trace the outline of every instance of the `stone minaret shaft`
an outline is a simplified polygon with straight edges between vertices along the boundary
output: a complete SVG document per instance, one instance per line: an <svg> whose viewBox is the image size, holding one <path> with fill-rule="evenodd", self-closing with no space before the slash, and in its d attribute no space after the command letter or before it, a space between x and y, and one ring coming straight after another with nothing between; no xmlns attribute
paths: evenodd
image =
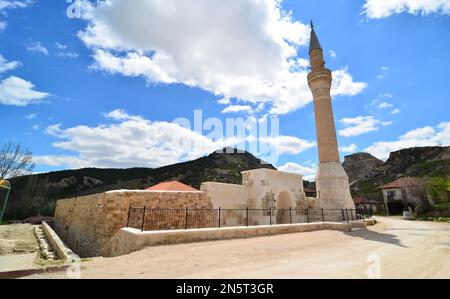
<svg viewBox="0 0 450 299"><path fill-rule="evenodd" d="M308 83L313 95L314 100L315 116L319 157L320 162L335 162L340 161L336 133L334 118L331 100L332 73L329 69L325 68L325 64L323 56L323 51L312 24L311 22L311 38L309 51L311 67L311 71L308 76Z"/></svg>
<svg viewBox="0 0 450 299"><path fill-rule="evenodd" d="M319 165L316 177L317 196L316 207L327 209L354 209L355 207L350 191L348 177L340 161L331 97L332 76L332 72L325 67L322 48L313 27L311 22L311 37L309 53L310 57L311 71L308 76L308 84L313 94L314 102L318 149L319 151ZM337 217L336 221L343 221Z"/></svg>

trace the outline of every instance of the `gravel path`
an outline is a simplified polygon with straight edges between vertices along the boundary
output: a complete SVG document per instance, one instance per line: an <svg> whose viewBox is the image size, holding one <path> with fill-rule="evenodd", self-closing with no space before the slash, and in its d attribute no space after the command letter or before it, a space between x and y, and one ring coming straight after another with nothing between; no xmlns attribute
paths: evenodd
<svg viewBox="0 0 450 299"><path fill-rule="evenodd" d="M450 224L414 221L409 222L396 218L377 217L380 223L366 230L361 230L345 233L334 231L323 231L280 235L247 239L218 241L167 246L151 247L129 255L115 258L101 258L82 263L81 272L82 278L262 278L450 278ZM54 273L31 278L64 278L66 273Z"/></svg>

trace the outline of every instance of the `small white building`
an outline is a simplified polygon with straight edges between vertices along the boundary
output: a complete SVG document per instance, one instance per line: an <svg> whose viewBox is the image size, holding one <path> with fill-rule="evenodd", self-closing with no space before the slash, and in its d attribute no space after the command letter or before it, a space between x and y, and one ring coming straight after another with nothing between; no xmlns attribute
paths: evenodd
<svg viewBox="0 0 450 299"><path fill-rule="evenodd" d="M291 209L302 209L313 208L315 203L315 199L307 199L303 189L303 176L297 174L268 169L256 169L242 172L242 185L208 182L202 183L201 190L206 193L214 208L231 209L263 209L266 211L252 211L253 224L267 224L271 221L273 224L278 223L284 223L288 222L287 217L292 217L287 210ZM295 220L301 220L296 217L304 217L304 215L294 215ZM270 209L277 210L270 216ZM227 221L233 221L232 217L227 217ZM255 214L259 212L259 216Z"/></svg>

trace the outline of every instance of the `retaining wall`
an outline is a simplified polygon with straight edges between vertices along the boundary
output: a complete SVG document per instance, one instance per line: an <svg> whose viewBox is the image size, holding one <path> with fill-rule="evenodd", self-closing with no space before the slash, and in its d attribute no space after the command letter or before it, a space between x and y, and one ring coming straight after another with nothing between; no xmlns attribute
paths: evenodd
<svg viewBox="0 0 450 299"><path fill-rule="evenodd" d="M73 262L79 259L79 257L71 250L68 247L59 237L56 233L50 226L47 222L43 221L42 224L42 229L48 240L52 248L56 253L59 259L61 259L69 263Z"/></svg>
<svg viewBox="0 0 450 299"><path fill-rule="evenodd" d="M141 232L140 230L129 228L123 228L113 238L111 243L111 256L117 256L124 255L151 246L193 242L226 239L244 238L279 234L325 230L351 231L352 228L365 228L365 224L361 222L341 223L327 222L319 223L265 226L235 227L182 230L160 231L147 231Z"/></svg>
<svg viewBox="0 0 450 299"><path fill-rule="evenodd" d="M109 256L112 237L121 229L127 226L128 212L130 206L135 207L141 207L145 206L151 209L158 208L162 209L167 208L173 209L180 208L198 208L211 209L212 205L204 192L131 191L123 190L121 191L114 191L77 198L58 201L56 207L54 229L61 239L76 253L82 257Z"/></svg>

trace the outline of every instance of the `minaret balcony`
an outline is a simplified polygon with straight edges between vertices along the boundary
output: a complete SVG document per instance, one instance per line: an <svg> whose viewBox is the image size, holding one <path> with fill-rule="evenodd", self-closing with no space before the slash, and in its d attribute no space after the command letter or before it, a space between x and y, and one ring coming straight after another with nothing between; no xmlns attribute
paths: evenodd
<svg viewBox="0 0 450 299"><path fill-rule="evenodd" d="M308 83L310 84L316 81L325 81L329 83L331 86L332 78L332 74L331 70L324 68L323 69L319 69L313 70L309 73L307 77L308 79Z"/></svg>

